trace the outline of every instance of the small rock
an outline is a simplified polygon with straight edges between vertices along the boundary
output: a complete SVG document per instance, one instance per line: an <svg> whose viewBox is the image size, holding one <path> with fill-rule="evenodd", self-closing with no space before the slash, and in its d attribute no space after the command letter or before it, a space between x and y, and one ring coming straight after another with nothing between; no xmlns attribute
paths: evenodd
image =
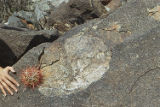
<svg viewBox="0 0 160 107"><path fill-rule="evenodd" d="M10 16L7 23L4 24L14 27L23 27L21 28L25 27L22 23L20 19L14 16Z"/></svg>

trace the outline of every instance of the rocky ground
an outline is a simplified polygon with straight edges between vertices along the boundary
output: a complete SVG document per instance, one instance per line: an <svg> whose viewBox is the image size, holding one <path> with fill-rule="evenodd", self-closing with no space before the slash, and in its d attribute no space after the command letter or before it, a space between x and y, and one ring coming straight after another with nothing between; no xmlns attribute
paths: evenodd
<svg viewBox="0 0 160 107"><path fill-rule="evenodd" d="M19 76L22 70L28 67L40 65L40 68L43 72L44 79L42 84L33 90L25 88L22 83L18 93L14 94L14 96L0 97L0 106L5 107L85 107L159 107L160 72L160 25L160 5L159 7L160 0L102 0L98 2L97 0L61 0L57 3L53 0L50 5L45 5L41 10L37 10L41 3L48 2L47 0L38 1L34 0L29 5L26 11L12 12L12 16L5 23L5 18L1 17L3 20L0 26L0 53L0 64L4 66L11 65L18 71L17 75L13 75L20 83ZM32 12L31 10L34 10L34 16ZM21 10L25 10L22 7Z"/></svg>

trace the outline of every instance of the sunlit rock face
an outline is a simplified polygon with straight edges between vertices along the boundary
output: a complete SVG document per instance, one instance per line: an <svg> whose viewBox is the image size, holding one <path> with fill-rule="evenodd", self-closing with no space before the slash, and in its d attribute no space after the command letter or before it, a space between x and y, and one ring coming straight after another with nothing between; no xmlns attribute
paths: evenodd
<svg viewBox="0 0 160 107"><path fill-rule="evenodd" d="M103 75L109 68L109 63L111 58L111 54L108 50L102 39L95 37L92 35L88 35L82 36L82 32L81 32L69 38L62 42L64 43L63 45L61 41L54 42L50 48L45 50L45 52L41 59L42 67L43 74L45 78L44 80L44 84L39 88L39 91L43 94L47 96L59 96L66 95L86 89L90 84L100 79Z"/></svg>

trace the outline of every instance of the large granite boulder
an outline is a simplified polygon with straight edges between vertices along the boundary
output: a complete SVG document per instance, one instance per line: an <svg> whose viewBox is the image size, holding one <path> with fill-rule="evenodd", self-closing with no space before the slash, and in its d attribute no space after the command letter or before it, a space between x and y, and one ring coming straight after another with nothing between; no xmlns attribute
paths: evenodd
<svg viewBox="0 0 160 107"><path fill-rule="evenodd" d="M6 26L1 25L0 28L0 61L0 66L4 66L11 65L13 64L29 50L34 47L42 43L47 42L51 42L58 38L58 34L56 30L48 31L50 30L35 31L31 31L24 29L12 27Z"/></svg>
<svg viewBox="0 0 160 107"><path fill-rule="evenodd" d="M153 15L151 16L148 10L157 6L158 0L133 0L122 7L105 19L97 19L75 28L68 32L62 37L50 44L42 44L32 49L23 56L14 66L17 71L20 71L25 68L31 66L41 65L40 67L43 72L44 78L43 84L35 90L27 89L21 85L19 92L12 97L1 98L0 102L0 106L4 106L8 107L12 106L19 107L43 107L47 106L60 107L83 107L87 106L92 107L92 106L101 107L116 107L131 106L142 107L159 106L159 79L160 59L160 32L159 22L154 19Z"/></svg>

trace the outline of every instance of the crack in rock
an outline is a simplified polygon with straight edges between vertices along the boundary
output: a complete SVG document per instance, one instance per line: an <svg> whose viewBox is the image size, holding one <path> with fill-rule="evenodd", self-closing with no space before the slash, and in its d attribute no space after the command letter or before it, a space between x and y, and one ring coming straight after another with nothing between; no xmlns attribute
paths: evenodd
<svg viewBox="0 0 160 107"><path fill-rule="evenodd" d="M55 63L42 69L44 72L45 77L44 82L40 88L39 89L39 90L42 94L50 97L67 95L81 91L87 88L92 83L97 81L108 71L109 67L109 63L111 59L111 53L103 41L103 39L101 39L92 35L88 35L84 36L79 33L70 38L67 38L64 42L63 40L64 43L59 42L55 43L55 41L50 48L46 50L45 54L43 55L42 62L44 63L53 62Z"/></svg>
<svg viewBox="0 0 160 107"><path fill-rule="evenodd" d="M133 89L138 81L144 76L150 72L157 69L160 69L160 67L158 67L148 70L141 75L134 81L133 85L131 85L131 90L130 88L129 95L133 90Z"/></svg>

